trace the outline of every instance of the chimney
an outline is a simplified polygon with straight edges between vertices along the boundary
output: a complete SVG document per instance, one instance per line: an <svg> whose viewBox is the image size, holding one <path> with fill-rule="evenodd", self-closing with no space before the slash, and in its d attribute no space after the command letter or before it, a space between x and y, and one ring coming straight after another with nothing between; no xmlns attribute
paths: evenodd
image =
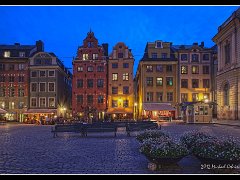
<svg viewBox="0 0 240 180"><path fill-rule="evenodd" d="M13 45L20 46L20 43L13 43L15 44Z"/></svg>
<svg viewBox="0 0 240 180"><path fill-rule="evenodd" d="M200 47L204 48L204 42L202 41L200 45Z"/></svg>
<svg viewBox="0 0 240 180"><path fill-rule="evenodd" d="M43 52L44 50L44 43L40 40L38 41L36 41L37 52Z"/></svg>
<svg viewBox="0 0 240 180"><path fill-rule="evenodd" d="M107 58L108 54L108 43L104 43L102 44L104 51L104 56L106 56Z"/></svg>
<svg viewBox="0 0 240 180"><path fill-rule="evenodd" d="M129 52L132 52L132 49L129 49Z"/></svg>
<svg viewBox="0 0 240 180"><path fill-rule="evenodd" d="M193 45L198 45L198 43L196 42L194 42Z"/></svg>

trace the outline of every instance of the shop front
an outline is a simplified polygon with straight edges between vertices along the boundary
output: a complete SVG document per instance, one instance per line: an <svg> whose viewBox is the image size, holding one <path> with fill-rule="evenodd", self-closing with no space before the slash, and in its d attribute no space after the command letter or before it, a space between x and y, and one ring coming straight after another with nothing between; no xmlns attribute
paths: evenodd
<svg viewBox="0 0 240 180"><path fill-rule="evenodd" d="M169 103L144 103L143 106L143 119L161 120L164 120L171 121L171 120L176 118L176 109Z"/></svg>
<svg viewBox="0 0 240 180"><path fill-rule="evenodd" d="M48 124L56 118L57 114L57 110L55 109L29 109L28 111L23 114L25 114L25 118L24 122L26 123L33 124Z"/></svg>

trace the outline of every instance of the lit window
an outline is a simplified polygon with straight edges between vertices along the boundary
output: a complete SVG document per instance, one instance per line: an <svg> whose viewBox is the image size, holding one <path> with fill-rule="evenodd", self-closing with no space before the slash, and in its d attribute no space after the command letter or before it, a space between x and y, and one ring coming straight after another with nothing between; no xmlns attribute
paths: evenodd
<svg viewBox="0 0 240 180"><path fill-rule="evenodd" d="M4 57L10 57L10 51L5 51L4 53Z"/></svg>
<svg viewBox="0 0 240 180"><path fill-rule="evenodd" d="M192 74L199 74L199 66L192 66Z"/></svg>
<svg viewBox="0 0 240 180"><path fill-rule="evenodd" d="M188 66L181 66L181 74L187 74L188 72Z"/></svg>
<svg viewBox="0 0 240 180"><path fill-rule="evenodd" d="M123 107L127 108L129 105L129 101L127 100L123 100Z"/></svg>
<svg viewBox="0 0 240 180"><path fill-rule="evenodd" d="M83 60L88 60L88 54L83 54Z"/></svg>
<svg viewBox="0 0 240 180"><path fill-rule="evenodd" d="M118 79L118 73L112 73L112 79L113 81L117 81Z"/></svg>
<svg viewBox="0 0 240 180"><path fill-rule="evenodd" d="M98 59L98 54L96 53L93 54L93 58L94 60Z"/></svg>
<svg viewBox="0 0 240 180"><path fill-rule="evenodd" d="M54 97L50 97L49 100L48 105L49 103L49 107L55 107L55 98Z"/></svg>
<svg viewBox="0 0 240 180"><path fill-rule="evenodd" d="M157 77L156 80L156 85L158 86L162 86L163 84L163 78L161 77Z"/></svg>
<svg viewBox="0 0 240 180"><path fill-rule="evenodd" d="M19 57L25 57L25 52L19 52Z"/></svg>
<svg viewBox="0 0 240 180"><path fill-rule="evenodd" d="M128 81L129 79L129 73L124 73L123 75L123 79L124 81Z"/></svg>
<svg viewBox="0 0 240 180"><path fill-rule="evenodd" d="M118 105L117 100L112 100L112 106L113 108L118 107Z"/></svg>
<svg viewBox="0 0 240 180"><path fill-rule="evenodd" d="M173 77L166 77L166 80L167 86L173 86Z"/></svg>
<svg viewBox="0 0 240 180"><path fill-rule="evenodd" d="M80 72L84 71L83 70L83 68L84 67L81 66L77 67L77 71Z"/></svg>
<svg viewBox="0 0 240 180"><path fill-rule="evenodd" d="M153 66L152 65L148 65L146 66L147 72L153 72Z"/></svg>
<svg viewBox="0 0 240 180"><path fill-rule="evenodd" d="M93 66L88 66L87 69L88 72L93 72Z"/></svg>

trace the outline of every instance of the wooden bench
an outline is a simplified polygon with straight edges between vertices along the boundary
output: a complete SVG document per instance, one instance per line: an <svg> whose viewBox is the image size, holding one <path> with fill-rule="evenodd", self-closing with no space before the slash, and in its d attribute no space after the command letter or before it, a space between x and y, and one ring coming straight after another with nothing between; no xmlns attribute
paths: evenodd
<svg viewBox="0 0 240 180"><path fill-rule="evenodd" d="M53 137L57 137L57 133L62 132L69 132L82 133L83 124L77 124L77 125L75 124L71 125L73 124L68 125L70 124L65 125L67 124L57 124L59 125L55 125L55 127L51 129L53 130L50 132L54 133Z"/></svg>
<svg viewBox="0 0 240 180"><path fill-rule="evenodd" d="M107 132L112 132L114 133L114 137L116 137L117 130L117 126L111 123L107 124L109 123L97 123L95 124L90 124L83 126L83 130L82 128L83 132L83 136L88 136L88 133L98 132L102 133Z"/></svg>
<svg viewBox="0 0 240 180"><path fill-rule="evenodd" d="M159 127L157 123L137 123L133 124L135 123L129 123L131 124L127 124L126 128L127 136L130 136L130 133L136 131L140 131L150 129L161 129L161 124Z"/></svg>

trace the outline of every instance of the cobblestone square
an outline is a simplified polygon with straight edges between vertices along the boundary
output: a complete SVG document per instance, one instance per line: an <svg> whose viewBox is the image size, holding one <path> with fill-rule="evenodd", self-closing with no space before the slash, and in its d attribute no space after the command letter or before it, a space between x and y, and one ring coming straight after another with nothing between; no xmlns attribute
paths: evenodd
<svg viewBox="0 0 240 180"><path fill-rule="evenodd" d="M92 134L86 138L82 138L79 134L61 133L58 138L53 138L51 131L51 126L26 125L18 124L8 124L0 126L0 174L176 174L193 174L212 173L205 170L201 170L201 164L196 158L190 155L181 160L177 166L171 167L164 167L157 171L150 171L148 168L148 160L138 151L139 145L135 137L127 137L124 131L118 131L116 139L114 138L112 133L98 134ZM219 125L187 125L163 124L163 130L170 131L168 132L177 138L185 131L196 129L203 129L218 136L229 135L239 138L240 134L239 127ZM239 169L237 169L232 173L239 173Z"/></svg>

